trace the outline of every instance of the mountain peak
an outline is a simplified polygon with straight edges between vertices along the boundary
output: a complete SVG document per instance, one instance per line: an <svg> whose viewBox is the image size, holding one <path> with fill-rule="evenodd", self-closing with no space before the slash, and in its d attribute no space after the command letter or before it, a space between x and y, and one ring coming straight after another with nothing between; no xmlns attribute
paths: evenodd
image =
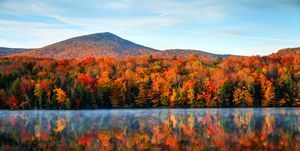
<svg viewBox="0 0 300 151"><path fill-rule="evenodd" d="M102 32L98 33L95 33L76 37L72 38L49 45L41 48L35 49L28 51L15 54L21 56L38 57L58 59L83 59L87 57L107 57L109 56L114 57L137 56L151 54L156 54L160 56L168 56L172 57L176 55L177 56L188 56L191 54L196 54L200 56L221 57L228 57L228 55L222 55L214 54L202 51L194 50L187 50L177 49L161 51L140 45L130 41L122 38L112 33L108 32ZM9 53L3 53L4 56Z"/></svg>
<svg viewBox="0 0 300 151"><path fill-rule="evenodd" d="M99 34L102 35L100 34L105 35L115 35L116 37L116 35L110 32L100 32L98 33L93 33L95 34ZM92 33L92 35L93 35L93 34Z"/></svg>
<svg viewBox="0 0 300 151"><path fill-rule="evenodd" d="M117 41L126 40L124 39L123 39L120 37L112 33L108 32L104 32L100 33L95 33L81 36L69 39L67 40L72 40L76 39L86 41L96 41L94 42L101 41Z"/></svg>
<svg viewBox="0 0 300 151"><path fill-rule="evenodd" d="M108 32L104 32L102 33L97 33L86 35L76 37L52 44L42 48L37 49L23 53L17 54L24 56L44 57L58 59L70 59L72 58L81 59L92 56L95 57L105 57L110 56L117 57L132 56L136 56L153 53L159 51L154 49L140 45L124 39L112 33Z"/></svg>
<svg viewBox="0 0 300 151"><path fill-rule="evenodd" d="M81 36L80 37L88 36L99 37L116 37L120 38L120 37L110 32L98 32L100 33L95 33Z"/></svg>

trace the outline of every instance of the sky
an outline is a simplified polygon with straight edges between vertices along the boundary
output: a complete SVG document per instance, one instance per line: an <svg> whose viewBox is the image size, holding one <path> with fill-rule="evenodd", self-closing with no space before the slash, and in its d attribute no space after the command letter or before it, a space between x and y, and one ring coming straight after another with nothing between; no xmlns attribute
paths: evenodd
<svg viewBox="0 0 300 151"><path fill-rule="evenodd" d="M221 54L250 55L266 55L275 52L279 49L283 48L300 46L300 0L0 0L0 47L27 48L37 48L69 38L82 35L103 32L110 32L130 41L160 50L176 48L181 49L194 49Z"/></svg>

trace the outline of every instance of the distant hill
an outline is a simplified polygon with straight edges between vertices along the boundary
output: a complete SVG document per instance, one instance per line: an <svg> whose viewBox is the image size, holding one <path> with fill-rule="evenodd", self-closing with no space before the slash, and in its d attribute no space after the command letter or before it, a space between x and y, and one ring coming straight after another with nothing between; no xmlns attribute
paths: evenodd
<svg viewBox="0 0 300 151"><path fill-rule="evenodd" d="M31 49L17 48L12 48L0 47L0 56L4 56L14 54L25 52L30 50Z"/></svg>
<svg viewBox="0 0 300 151"><path fill-rule="evenodd" d="M133 56L137 56L149 54L159 54L162 56L166 56L171 57L175 56L175 55L179 57L184 56L189 56L195 54L199 56L222 57L224 58L230 55L221 55L195 50L171 49L162 51L143 46L124 39L113 34L108 32L99 33L81 36L69 39L46 46L41 48L35 49L21 53L14 54L17 56L43 57L58 59L70 59L72 58L81 59L92 56L95 57L104 57L109 56L116 57Z"/></svg>
<svg viewBox="0 0 300 151"><path fill-rule="evenodd" d="M102 33L98 33L71 38L66 40L49 45L41 48L35 49L9 48L0 47L0 56L12 55L15 56L43 57L49 58L60 59L69 59L73 58L77 59L81 59L92 56L95 57L105 57L109 56L114 57L137 56L151 54L162 56L171 57L177 56L178 57L186 57L195 54L199 56L219 57L226 58L234 55L226 54L216 54L203 51L199 50L183 49L169 49L161 51L159 50L144 46L135 43L122 38L114 34L107 32ZM300 47L297 48L288 48L279 50L277 53L273 53L272 55L284 56L289 54L300 55Z"/></svg>
<svg viewBox="0 0 300 151"><path fill-rule="evenodd" d="M176 57L189 56L195 54L195 55L200 56L217 57L227 58L227 57L232 55L227 55L217 54L209 53L204 51L198 50L182 49L166 49L168 50L164 50L163 52L166 56L171 57L178 56Z"/></svg>
<svg viewBox="0 0 300 151"><path fill-rule="evenodd" d="M287 48L279 50L277 53L274 54L281 56L290 55L300 55L300 47L296 47L298 48Z"/></svg>
<svg viewBox="0 0 300 151"><path fill-rule="evenodd" d="M148 47L143 46L121 38L114 34L107 32L99 33L81 36L69 39L56 43L49 45L45 47L22 53L19 53L15 55L38 57L45 57L59 59L68 59L72 58L81 59L92 56L95 57L104 57L109 56L116 57L133 56L137 56L141 55L148 54L159 51Z"/></svg>

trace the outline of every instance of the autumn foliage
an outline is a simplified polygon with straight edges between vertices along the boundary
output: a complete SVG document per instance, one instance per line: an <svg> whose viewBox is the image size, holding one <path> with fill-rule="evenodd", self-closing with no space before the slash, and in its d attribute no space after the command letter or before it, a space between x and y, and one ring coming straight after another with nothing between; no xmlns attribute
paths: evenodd
<svg viewBox="0 0 300 151"><path fill-rule="evenodd" d="M83 60L62 60L27 58L18 57L10 58L0 58L0 108L5 109L85 109L108 108L131 108L170 107L174 108L183 107L268 107L295 106L300 106L300 55L291 55L279 56L273 55L261 57L260 56L242 57L230 57L223 59L218 58L198 57L194 55L186 58L150 56L115 58L110 57L100 58L94 58L90 57Z"/></svg>

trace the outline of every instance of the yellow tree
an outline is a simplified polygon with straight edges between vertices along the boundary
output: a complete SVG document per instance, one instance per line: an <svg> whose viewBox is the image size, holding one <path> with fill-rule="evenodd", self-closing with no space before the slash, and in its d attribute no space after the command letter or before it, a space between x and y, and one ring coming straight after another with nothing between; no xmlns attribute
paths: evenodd
<svg viewBox="0 0 300 151"><path fill-rule="evenodd" d="M42 101L43 89L42 89L40 84L38 83L37 83L34 88L34 94L38 99L39 103L39 107L41 110L42 106Z"/></svg>
<svg viewBox="0 0 300 151"><path fill-rule="evenodd" d="M183 97L182 93L183 95L183 93L182 89L172 89L172 95L170 97L170 106L173 107L182 107L184 104Z"/></svg>
<svg viewBox="0 0 300 151"><path fill-rule="evenodd" d="M262 99L262 105L263 107L274 106L275 104L275 92L272 82L266 79L267 78L263 75L260 75L261 92L263 94Z"/></svg>
<svg viewBox="0 0 300 151"><path fill-rule="evenodd" d="M237 88L234 92L234 97L233 102L237 105L235 106L242 107L249 107L253 106L253 101L254 103L252 96L247 89L245 89Z"/></svg>
<svg viewBox="0 0 300 151"><path fill-rule="evenodd" d="M56 93L56 101L60 104L61 104L65 103L68 109L69 107L70 109L71 104L70 100L65 92L60 88L57 88L52 91Z"/></svg>
<svg viewBox="0 0 300 151"><path fill-rule="evenodd" d="M110 99L112 107L116 107L116 108L121 106L125 104L124 101L125 103L126 97L126 92L127 90L126 85L123 79L121 78L119 78L115 80L114 79L113 86L111 86L112 91L111 89ZM103 97L103 93L105 93L101 91L102 99Z"/></svg>
<svg viewBox="0 0 300 151"><path fill-rule="evenodd" d="M189 88L191 89L188 89L187 93L187 97L189 101L188 100L188 104L191 106L189 107L195 107L195 92L193 88Z"/></svg>
<svg viewBox="0 0 300 151"><path fill-rule="evenodd" d="M185 82L182 89L183 89L182 91L186 92L187 96L186 95L188 102L187 100L187 104L191 107L195 107L195 99L196 99L195 95L194 86L194 82L191 80L187 80L189 81Z"/></svg>
<svg viewBox="0 0 300 151"><path fill-rule="evenodd" d="M170 97L170 105L171 107L175 107L175 103L176 104L175 102L177 101L177 93L176 89L172 89L172 95Z"/></svg>
<svg viewBox="0 0 300 151"><path fill-rule="evenodd" d="M271 82L269 81L266 82L266 87L264 93L262 104L263 107L271 106L275 106L275 93L274 88Z"/></svg>
<svg viewBox="0 0 300 151"><path fill-rule="evenodd" d="M109 76L109 72L105 71L101 74L101 76L97 81L98 91L99 89L98 95L100 96L100 100L101 104L103 104L104 107L110 107L111 104L110 99L110 95L111 91L114 91L111 93L114 93L119 90L118 89L122 83L123 82L121 78L116 79L114 84L113 82L110 78ZM111 98L114 103L114 107L118 107L119 98L114 97L117 96L113 94L111 97ZM114 90L111 90L113 88L114 86Z"/></svg>

